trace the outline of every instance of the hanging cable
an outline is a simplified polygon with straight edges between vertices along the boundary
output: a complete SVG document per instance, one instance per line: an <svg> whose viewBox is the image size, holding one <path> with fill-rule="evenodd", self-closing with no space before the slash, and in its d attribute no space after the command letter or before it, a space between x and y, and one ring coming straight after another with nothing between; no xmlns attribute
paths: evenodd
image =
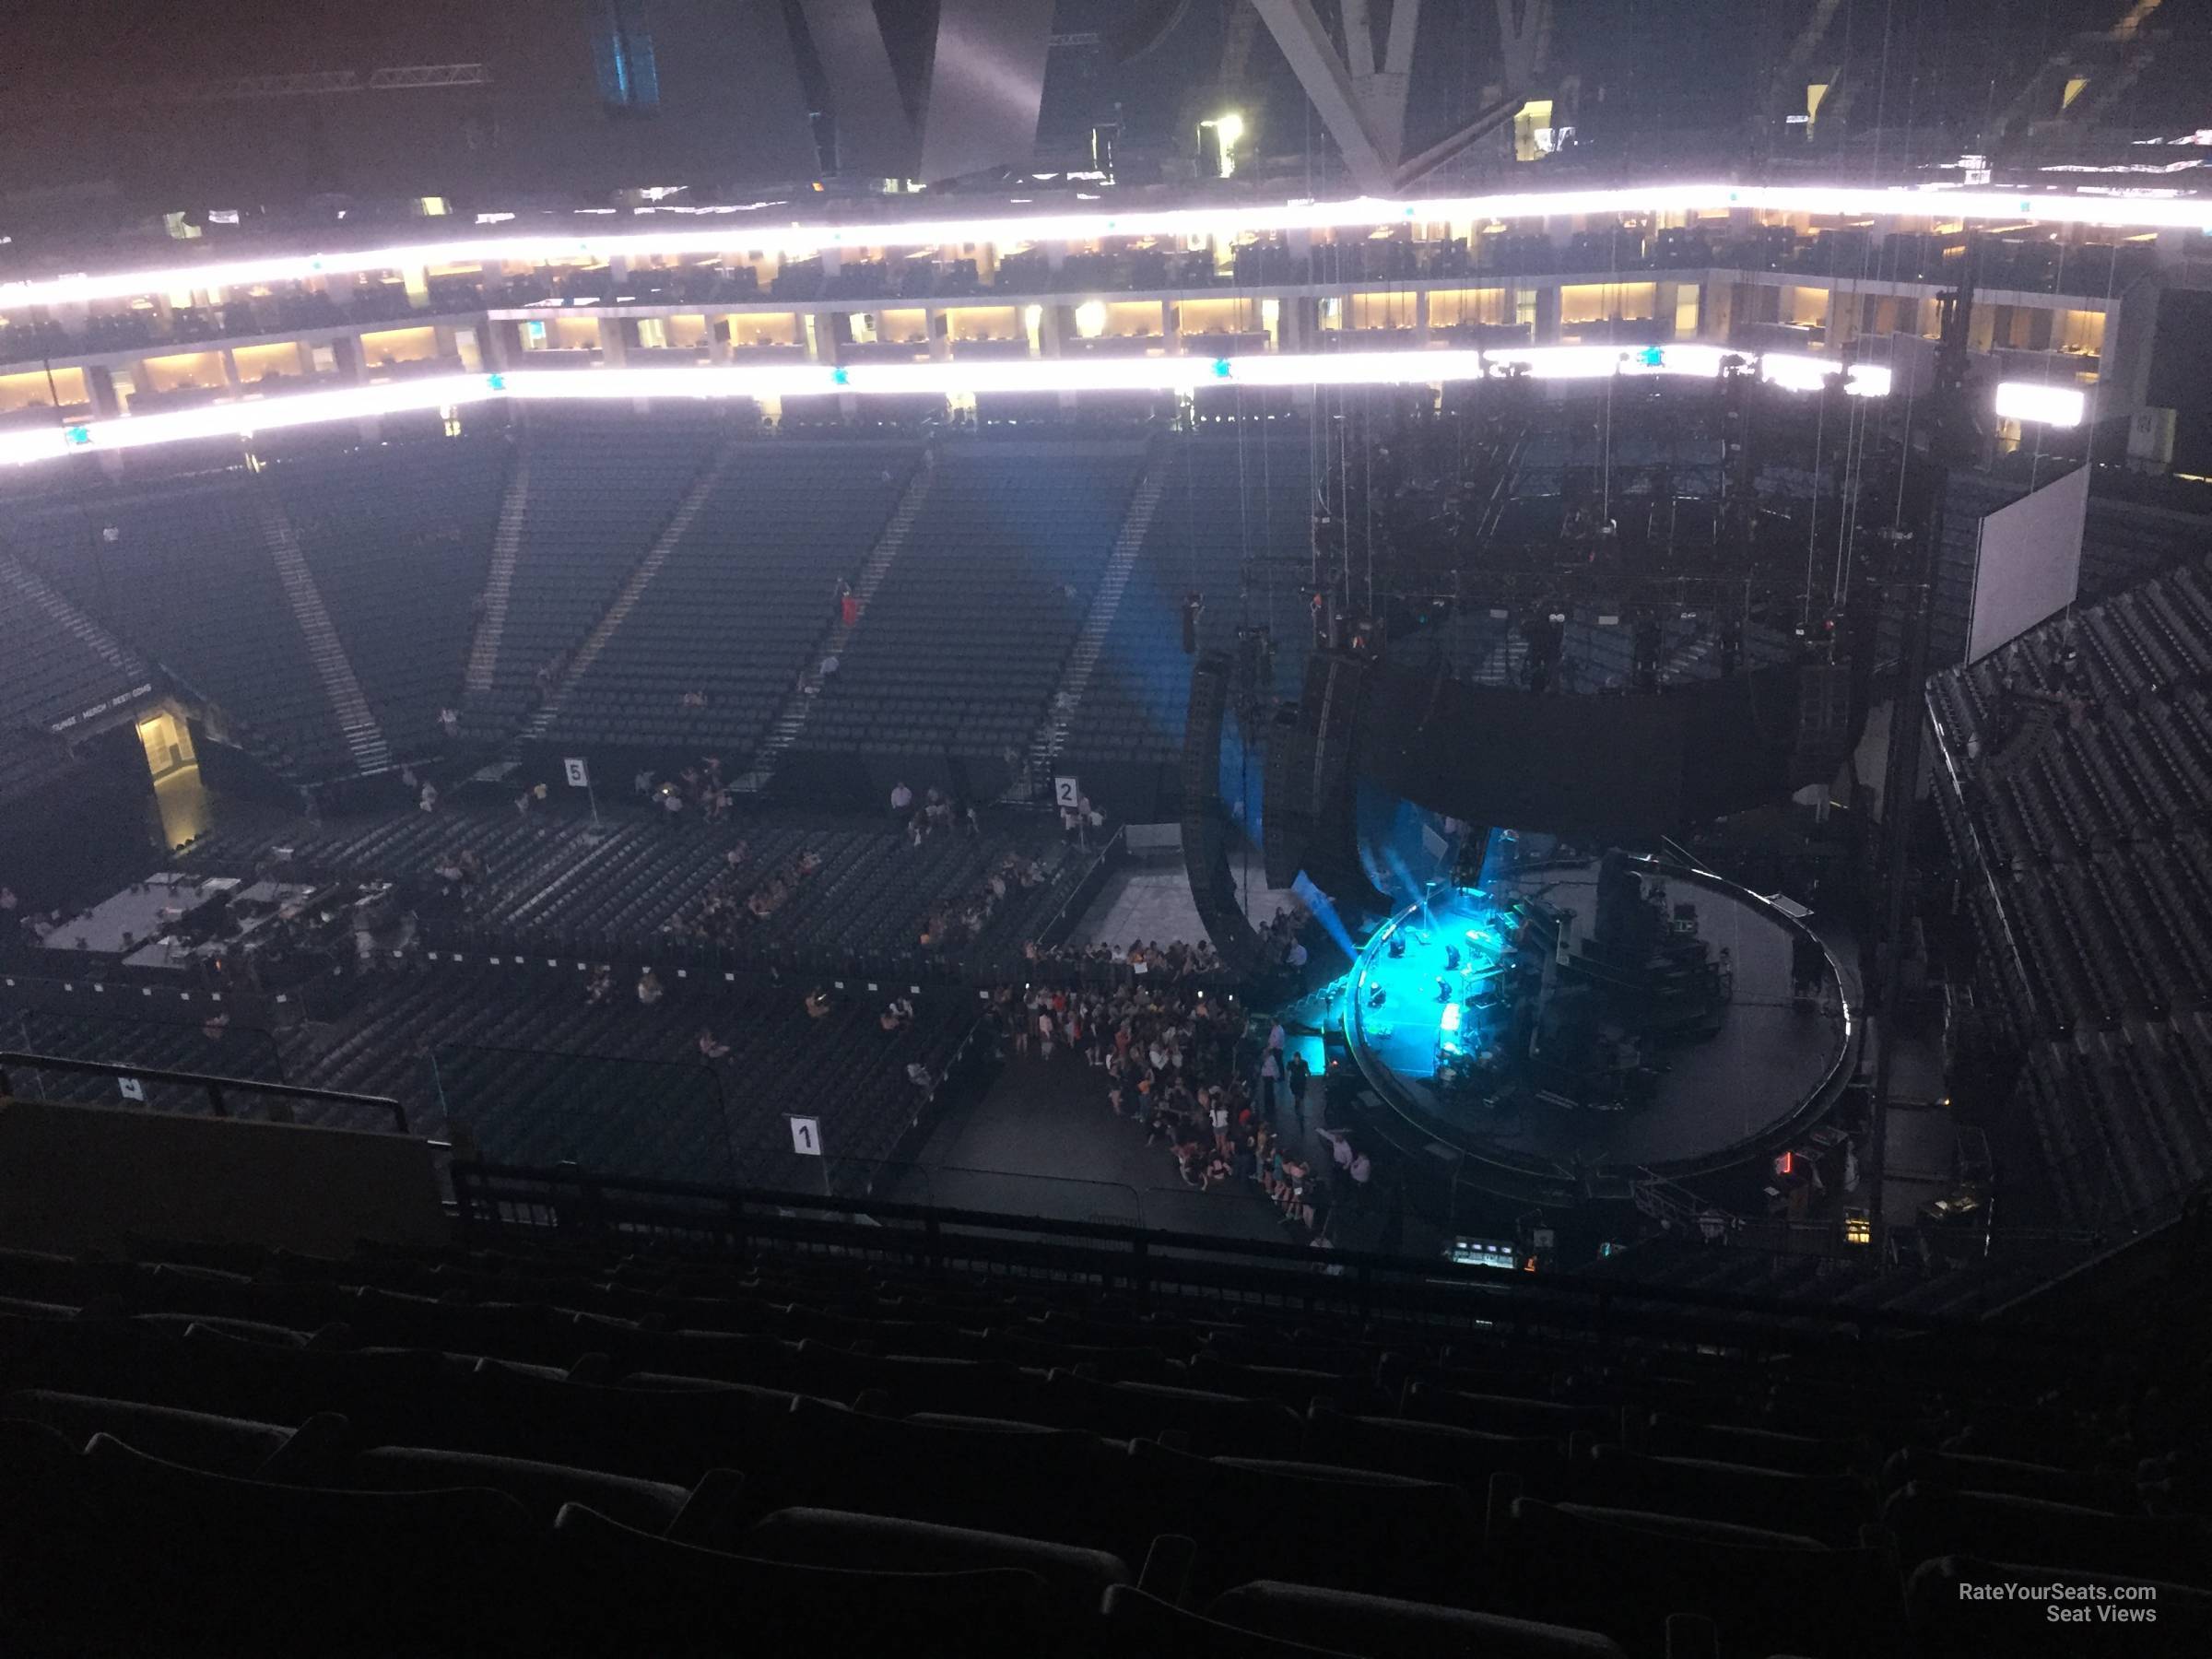
<svg viewBox="0 0 2212 1659"><path fill-rule="evenodd" d="M1802 595L1801 628L1810 628L1814 587L1814 570L1818 535L1818 517L1824 479L1824 444L1825 415L1829 394L1824 385L1815 394L1817 401L1816 445L1812 473L1805 585Z"/></svg>
<svg viewBox="0 0 2212 1659"><path fill-rule="evenodd" d="M1363 388L1365 428L1363 450L1365 480L1364 484L1367 610L1369 623L1371 629L1376 615L1374 572L1374 511L1373 460L1374 447L1373 387Z"/></svg>

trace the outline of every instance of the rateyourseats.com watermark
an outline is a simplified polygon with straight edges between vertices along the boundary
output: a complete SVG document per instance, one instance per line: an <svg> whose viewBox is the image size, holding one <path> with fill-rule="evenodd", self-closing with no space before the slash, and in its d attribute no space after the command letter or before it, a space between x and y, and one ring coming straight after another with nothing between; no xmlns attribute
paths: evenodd
<svg viewBox="0 0 2212 1659"><path fill-rule="evenodd" d="M2157 1586L2152 1584L1993 1581L1960 1583L1957 1588L1961 1603L2041 1604L2045 1622L2060 1625L2154 1625L2157 1621Z"/></svg>

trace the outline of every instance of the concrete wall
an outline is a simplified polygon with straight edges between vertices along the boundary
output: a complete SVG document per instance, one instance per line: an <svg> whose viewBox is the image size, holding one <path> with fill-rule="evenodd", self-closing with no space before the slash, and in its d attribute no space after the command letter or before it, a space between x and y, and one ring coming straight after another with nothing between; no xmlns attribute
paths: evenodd
<svg viewBox="0 0 2212 1659"><path fill-rule="evenodd" d="M188 1240L250 1242L322 1255L344 1255L360 1240L429 1245L442 1242L448 1233L427 1143L411 1137L97 1107L0 1100L0 1244L69 1253L122 1251L127 1234Z"/></svg>

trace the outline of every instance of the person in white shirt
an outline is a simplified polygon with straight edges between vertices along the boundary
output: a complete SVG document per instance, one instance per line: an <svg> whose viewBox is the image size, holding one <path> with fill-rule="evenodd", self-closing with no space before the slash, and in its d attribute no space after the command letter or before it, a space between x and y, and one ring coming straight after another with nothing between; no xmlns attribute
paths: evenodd
<svg viewBox="0 0 2212 1659"><path fill-rule="evenodd" d="M1330 1129L1324 1125L1316 1125L1315 1133L1330 1146L1333 1168L1328 1171L1335 1198L1339 1204L1347 1201L1351 1191L1350 1169L1358 1157L1351 1137L1347 1132Z"/></svg>
<svg viewBox="0 0 2212 1659"><path fill-rule="evenodd" d="M1355 1158L1350 1136L1343 1131L1318 1126L1315 1133L1331 1146L1334 1163L1339 1170L1347 1171Z"/></svg>
<svg viewBox="0 0 2212 1659"><path fill-rule="evenodd" d="M641 973L637 985L637 997L641 1006L649 1007L655 1006L661 1000L664 994L664 987L652 968L648 967Z"/></svg>
<svg viewBox="0 0 2212 1659"><path fill-rule="evenodd" d="M910 787L902 781L894 785L889 797L891 810L896 815L904 816L912 806L913 794Z"/></svg>

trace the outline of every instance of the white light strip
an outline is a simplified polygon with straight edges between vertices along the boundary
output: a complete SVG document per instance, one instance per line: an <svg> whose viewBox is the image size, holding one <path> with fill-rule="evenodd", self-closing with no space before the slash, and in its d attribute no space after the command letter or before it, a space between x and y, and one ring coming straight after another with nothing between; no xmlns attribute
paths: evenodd
<svg viewBox="0 0 2212 1659"><path fill-rule="evenodd" d="M2088 399L2081 390L2030 382L1999 382L1994 392L1994 411L1999 418L2065 428L2080 426L2087 416Z"/></svg>
<svg viewBox="0 0 2212 1659"><path fill-rule="evenodd" d="M1762 380L1788 391L1818 390L1840 372L1845 373L1844 390L1848 395L1887 396L1892 388L1892 371L1888 366L1862 363L1850 365L1847 371L1833 359L1809 354L1771 351L1759 355L1759 370Z"/></svg>
<svg viewBox="0 0 2212 1659"><path fill-rule="evenodd" d="M365 387L284 395L138 415L131 418L27 429L0 435L0 463L21 463L75 452L109 452L206 438L247 436L253 433L344 419L358 419L482 401L500 395L485 375L453 375L414 379Z"/></svg>
<svg viewBox="0 0 2212 1659"><path fill-rule="evenodd" d="M1509 375L1518 371L1526 371L1532 378L1559 380L1608 379L1618 372L1623 357L1622 349L1609 346L1495 349L1481 354L1494 375Z"/></svg>
<svg viewBox="0 0 2212 1659"><path fill-rule="evenodd" d="M102 453L197 439L241 436L302 425L422 411L504 398L544 403L641 400L1085 393L1191 393L1211 388L1276 389L1317 386L1443 384L1523 371L1540 380L1597 380L1618 373L1715 379L1726 359L1757 360L1713 345L1688 343L1644 346L1573 346L1492 350L1361 351L1283 356L1098 358L830 365L659 367L633 369L534 370L412 379L370 386L264 398L0 434L0 463L26 463L72 453ZM1836 375L1838 365L1770 353L1761 372L1786 390L1816 389ZM1887 371L1856 365L1848 390L1879 395L1888 391Z"/></svg>
<svg viewBox="0 0 2212 1659"><path fill-rule="evenodd" d="M194 265L73 275L0 285L0 311L189 289L222 288L450 264L542 263L753 251L804 258L825 249L910 248L962 243L1064 242L1100 238L1217 236L1361 227L1412 221L1523 220L1591 214L1659 212L1723 215L1736 211L2035 221L2045 224L2212 230L2212 197L2163 199L1903 187L1748 186L1689 183L1473 196L1384 200L1373 198L1196 208L1138 206L1120 211L827 225L730 220L708 229L661 227L630 232L468 238L359 250L266 255Z"/></svg>

